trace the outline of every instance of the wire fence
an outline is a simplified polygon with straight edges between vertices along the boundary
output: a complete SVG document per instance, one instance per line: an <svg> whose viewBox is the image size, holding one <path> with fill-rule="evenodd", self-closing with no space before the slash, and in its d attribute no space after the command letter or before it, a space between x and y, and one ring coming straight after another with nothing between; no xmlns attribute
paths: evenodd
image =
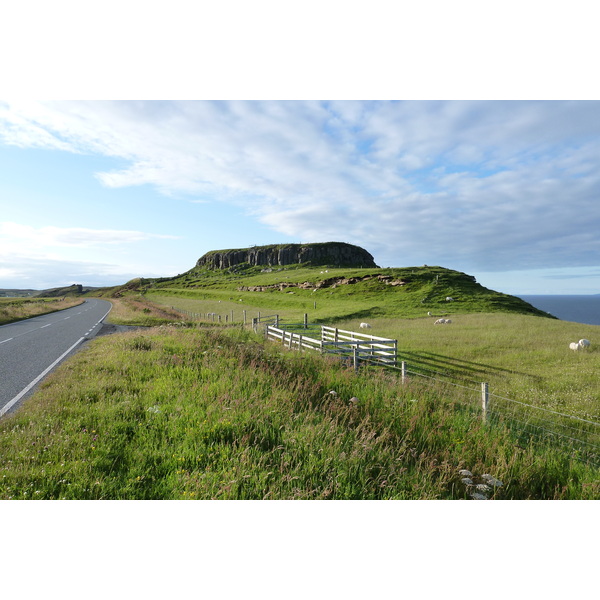
<svg viewBox="0 0 600 600"><path fill-rule="evenodd" d="M486 374L483 370L470 367L455 368L450 372L441 372L435 369L436 362L425 357L415 357L409 361L406 353L398 353L396 340L389 340L357 332L349 332L308 322L306 314L302 322L284 323L277 314L263 315L259 312L257 316L249 319L245 310L236 315L231 311L223 315L215 313L198 313L172 307L192 320L202 320L218 323L251 325L256 333L264 332L266 338L281 344L290 349L315 351L330 354L352 363L357 372L362 367L383 367L398 372L403 383L416 379L434 385L442 385L453 389L452 396L460 398L465 407L478 412L481 418L491 425L501 425L510 429L516 437L516 444L525 447L531 442L548 442L566 451L571 456L596 468L600 468L600 423L491 393L488 384L476 376Z"/></svg>
<svg viewBox="0 0 600 600"><path fill-rule="evenodd" d="M374 347L366 346L365 338L376 337L356 332L344 332L345 338L337 354L342 360L352 361L356 370L363 366L387 368L398 372L403 384L414 378L435 385L443 385L453 389L452 397L461 398L463 403L470 408L479 412L481 418L489 424L507 427L516 436L516 444L525 447L531 442L551 443L553 447L559 447L571 456L596 468L600 468L600 423L491 393L487 382L476 381L475 376L482 373L469 371L463 372L454 371L449 375L437 371L429 367L402 360L395 345L392 360L390 348L386 346L384 359L373 354ZM277 327L264 325L267 337L293 348L323 352L325 338L333 345L331 354L336 354L335 338L331 341L333 328L320 327L327 332L321 340L298 332L299 324L287 325L272 316L265 321L277 322ZM379 338L371 340L373 344L391 342L397 341Z"/></svg>

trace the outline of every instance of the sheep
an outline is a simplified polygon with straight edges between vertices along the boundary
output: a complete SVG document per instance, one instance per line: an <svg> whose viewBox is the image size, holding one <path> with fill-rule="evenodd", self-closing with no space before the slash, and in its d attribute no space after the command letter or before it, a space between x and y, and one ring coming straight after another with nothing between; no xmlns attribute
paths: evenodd
<svg viewBox="0 0 600 600"><path fill-rule="evenodd" d="M446 301L449 302L455 301L454 300L453 298L448 296L447 298L446 296Z"/></svg>
<svg viewBox="0 0 600 600"><path fill-rule="evenodd" d="M569 344L569 348L572 350L576 351L580 349L586 348L590 346L590 341L586 339L582 339L577 342L573 342Z"/></svg>
<svg viewBox="0 0 600 600"><path fill-rule="evenodd" d="M451 319L439 318L441 319L437 319L434 323L434 325L437 324L448 324L452 323Z"/></svg>
<svg viewBox="0 0 600 600"><path fill-rule="evenodd" d="M363 322L362 324L361 322L359 327L363 329L371 328L371 325L369 323L365 323Z"/></svg>

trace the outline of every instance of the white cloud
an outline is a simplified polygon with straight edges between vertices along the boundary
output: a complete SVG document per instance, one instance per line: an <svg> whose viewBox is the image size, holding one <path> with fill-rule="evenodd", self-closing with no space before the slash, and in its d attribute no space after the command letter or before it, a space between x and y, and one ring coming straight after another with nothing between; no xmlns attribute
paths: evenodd
<svg viewBox="0 0 600 600"><path fill-rule="evenodd" d="M138 231L116 230L98 230L82 228L64 228L49 226L37 228L12 222L0 222L0 251L21 247L26 249L68 246L83 247L110 244L128 244L153 239L177 239L177 236L153 234Z"/></svg>
<svg viewBox="0 0 600 600"><path fill-rule="evenodd" d="M308 241L342 240L364 246L384 264L433 264L483 271L593 265L598 263L600 219L600 102L419 102L86 102L9 104L0 108L0 134L7 143L118 157L125 167L96 175L109 188L151 183L167 195L182 191L243 206L247 213L280 233ZM25 240L40 236L50 244L118 243L148 238L149 233L43 228L17 231Z"/></svg>

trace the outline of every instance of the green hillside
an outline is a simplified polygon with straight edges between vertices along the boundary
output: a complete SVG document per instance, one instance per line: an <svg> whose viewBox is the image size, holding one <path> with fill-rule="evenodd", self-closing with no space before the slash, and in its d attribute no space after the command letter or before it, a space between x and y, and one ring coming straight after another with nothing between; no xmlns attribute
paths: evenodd
<svg viewBox="0 0 600 600"><path fill-rule="evenodd" d="M505 312L543 316L550 316L517 297L487 289L476 282L475 278L467 274L438 266L395 268L332 268L297 265L268 268L237 265L229 269L221 270L195 267L189 271L174 278L154 280L138 280L127 288L151 295L174 296L198 300L222 302L277 311L289 318L299 318L308 311L313 322L330 322L349 318L376 317L415 317L487 312Z"/></svg>

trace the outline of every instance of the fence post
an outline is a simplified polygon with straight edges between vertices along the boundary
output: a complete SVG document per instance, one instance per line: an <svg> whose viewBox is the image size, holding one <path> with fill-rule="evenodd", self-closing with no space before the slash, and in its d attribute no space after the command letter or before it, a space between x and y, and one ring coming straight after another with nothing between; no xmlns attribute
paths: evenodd
<svg viewBox="0 0 600 600"><path fill-rule="evenodd" d="M279 315L275 315L275 327L278 328L279 328Z"/></svg>
<svg viewBox="0 0 600 600"><path fill-rule="evenodd" d="M302 336L300 333L299 337L298 346L298 350L301 351L302 349Z"/></svg>
<svg viewBox="0 0 600 600"><path fill-rule="evenodd" d="M482 412L483 420L485 423L487 416L487 411L489 400L489 388L488 383L481 383L482 397Z"/></svg>
<svg viewBox="0 0 600 600"><path fill-rule="evenodd" d="M308 316L305 312L304 317L304 329L307 329L308 320Z"/></svg>
<svg viewBox="0 0 600 600"><path fill-rule="evenodd" d="M246 324L246 310L243 310L243 323L245 327Z"/></svg>
<svg viewBox="0 0 600 600"><path fill-rule="evenodd" d="M407 374L406 363L405 361L401 361L401 378L402 384L404 384L407 378Z"/></svg>
<svg viewBox="0 0 600 600"><path fill-rule="evenodd" d="M353 360L354 370L358 372L359 366L359 355L358 348L355 344L355 346L353 346Z"/></svg>
<svg viewBox="0 0 600 600"><path fill-rule="evenodd" d="M338 343L338 328L335 328L334 341L336 343Z"/></svg>

